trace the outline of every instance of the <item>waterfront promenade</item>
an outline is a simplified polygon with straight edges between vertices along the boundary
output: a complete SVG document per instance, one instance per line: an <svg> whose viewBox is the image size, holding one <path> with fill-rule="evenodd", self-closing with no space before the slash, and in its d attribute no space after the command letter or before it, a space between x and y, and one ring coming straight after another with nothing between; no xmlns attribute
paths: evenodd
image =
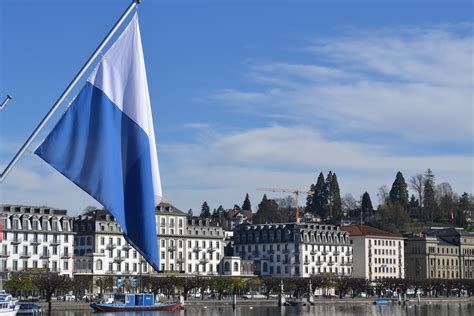
<svg viewBox="0 0 474 316"><path fill-rule="evenodd" d="M317 297L314 301L314 305L371 305L376 298L354 298L356 299L347 298L341 299L337 298L329 299L323 298L319 299ZM420 304L474 304L474 297L456 297L448 298L444 297L440 298L431 297L429 298L420 298ZM215 300L210 300L190 299L185 301L185 307L207 307L211 308L216 307L231 307L232 303L231 299ZM92 311L88 303L80 302L75 302L53 301L52 306L54 312L61 311ZM279 305L277 299L241 299L237 301L237 306L246 307L275 307ZM416 298L412 298L408 301L400 303L403 304L415 305L419 303ZM39 304L43 309L47 309L47 302L40 302ZM393 300L394 305L399 303L395 300Z"/></svg>

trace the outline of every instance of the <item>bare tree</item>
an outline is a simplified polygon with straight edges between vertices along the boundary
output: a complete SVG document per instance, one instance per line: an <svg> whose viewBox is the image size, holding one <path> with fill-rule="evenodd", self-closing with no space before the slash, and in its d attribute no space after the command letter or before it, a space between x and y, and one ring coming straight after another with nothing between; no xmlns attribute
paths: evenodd
<svg viewBox="0 0 474 316"><path fill-rule="evenodd" d="M379 204L385 204L387 201L389 197L389 191L387 186L386 185L382 185L378 190L377 196L379 200Z"/></svg>
<svg viewBox="0 0 474 316"><path fill-rule="evenodd" d="M342 207L345 213L358 209L359 205L358 200L357 202L350 192L347 195L346 193L342 199Z"/></svg>
<svg viewBox="0 0 474 316"><path fill-rule="evenodd" d="M409 185L411 189L412 189L418 194L419 202L420 207L423 206L423 199L424 185L425 179L423 174L416 174L409 179Z"/></svg>

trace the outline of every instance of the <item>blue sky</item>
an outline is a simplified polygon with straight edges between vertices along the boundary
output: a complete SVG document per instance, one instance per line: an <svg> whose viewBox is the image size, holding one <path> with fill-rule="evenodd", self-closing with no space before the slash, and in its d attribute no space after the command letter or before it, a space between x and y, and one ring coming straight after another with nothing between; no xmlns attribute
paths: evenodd
<svg viewBox="0 0 474 316"><path fill-rule="evenodd" d="M164 198L183 210L198 210L205 199L213 209L220 204L227 208L242 203L245 193L249 193L254 207L261 200L257 187L308 188L320 172L336 171L343 196L350 193L357 198L367 190L376 204L377 189L383 185L390 186L398 169L408 178L431 167L438 183L448 181L456 192L474 192L473 149L473 9L471 1L145 1L138 8L152 104L164 194ZM107 1L20 1L2 0L0 6L0 97L10 93L15 99L0 115L0 166L4 166L66 86L129 3L125 0ZM40 204L68 208L74 215L87 206L98 204L31 153L45 135L45 131L0 188L0 203Z"/></svg>

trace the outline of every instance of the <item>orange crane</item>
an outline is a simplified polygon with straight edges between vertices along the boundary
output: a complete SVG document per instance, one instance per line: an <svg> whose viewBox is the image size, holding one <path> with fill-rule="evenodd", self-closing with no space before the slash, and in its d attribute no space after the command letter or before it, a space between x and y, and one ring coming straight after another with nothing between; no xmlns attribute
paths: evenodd
<svg viewBox="0 0 474 316"><path fill-rule="evenodd" d="M299 216L299 195L301 194L312 195L316 192L312 191L309 191L292 189L272 188L257 188L257 191L279 192L282 192L295 194L296 218L296 223L298 224L300 223Z"/></svg>

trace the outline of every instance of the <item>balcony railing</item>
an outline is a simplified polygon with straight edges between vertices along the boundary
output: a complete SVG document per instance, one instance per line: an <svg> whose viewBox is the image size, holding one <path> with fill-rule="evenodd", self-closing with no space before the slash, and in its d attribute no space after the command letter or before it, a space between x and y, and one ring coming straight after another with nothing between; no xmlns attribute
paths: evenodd
<svg viewBox="0 0 474 316"><path fill-rule="evenodd" d="M351 256L352 255L352 251L346 251L346 256Z"/></svg>
<svg viewBox="0 0 474 316"><path fill-rule="evenodd" d="M317 253L317 251L313 250L311 250L310 253L312 255L316 255Z"/></svg>
<svg viewBox="0 0 474 316"><path fill-rule="evenodd" d="M26 252L28 253L22 253L20 254L20 258L30 258L31 256L31 252Z"/></svg>
<svg viewBox="0 0 474 316"><path fill-rule="evenodd" d="M337 250L333 252L333 255L337 256L340 255L340 251L337 251Z"/></svg>
<svg viewBox="0 0 474 316"><path fill-rule="evenodd" d="M127 251L133 248L128 244L126 244L121 248L126 251Z"/></svg>
<svg viewBox="0 0 474 316"><path fill-rule="evenodd" d="M322 261L318 260L317 262L316 260L316 265L319 265L317 266L322 265Z"/></svg>
<svg viewBox="0 0 474 316"><path fill-rule="evenodd" d="M115 249L116 248L116 244L112 244L110 243L106 245L106 249L111 250L111 249Z"/></svg>
<svg viewBox="0 0 474 316"><path fill-rule="evenodd" d="M50 253L49 252L47 253L42 253L40 256L41 259L46 259L50 258Z"/></svg>
<svg viewBox="0 0 474 316"><path fill-rule="evenodd" d="M304 263L304 265L309 265L310 263L310 261L309 260L305 260Z"/></svg>
<svg viewBox="0 0 474 316"><path fill-rule="evenodd" d="M208 253L212 253L212 252L216 251L216 248L212 247L208 248L207 251Z"/></svg>
<svg viewBox="0 0 474 316"><path fill-rule="evenodd" d="M176 248L175 246L172 246L168 247L168 249L169 252L173 252L177 249Z"/></svg>
<svg viewBox="0 0 474 316"><path fill-rule="evenodd" d="M15 238L17 239L13 239L11 242L11 244L18 244L23 242L24 241L20 238Z"/></svg>
<svg viewBox="0 0 474 316"><path fill-rule="evenodd" d="M60 241L58 240L53 240L52 242L51 240L51 245L55 246L60 245Z"/></svg>
<svg viewBox="0 0 474 316"><path fill-rule="evenodd" d="M273 254L276 252L272 249L270 249L270 251L269 249L267 253L269 254Z"/></svg>
<svg viewBox="0 0 474 316"><path fill-rule="evenodd" d="M115 257L114 259L114 263L115 262L119 263L124 261L126 259L123 257Z"/></svg>
<svg viewBox="0 0 474 316"><path fill-rule="evenodd" d="M42 241L38 239L31 241L32 246L33 245L37 245L41 243Z"/></svg>
<svg viewBox="0 0 474 316"><path fill-rule="evenodd" d="M191 250L194 252L199 252L203 249L200 247L195 247Z"/></svg>
<svg viewBox="0 0 474 316"><path fill-rule="evenodd" d="M329 266L333 266L334 264L335 263L331 261L326 264Z"/></svg>
<svg viewBox="0 0 474 316"><path fill-rule="evenodd" d="M71 257L69 253L63 253L61 256L61 258L65 259L69 259Z"/></svg>
<svg viewBox="0 0 474 316"><path fill-rule="evenodd" d="M290 253L290 250L288 249L283 249L282 252L285 253Z"/></svg>
<svg viewBox="0 0 474 316"><path fill-rule="evenodd" d="M10 251L0 251L0 257L8 257L12 254L11 253Z"/></svg>
<svg viewBox="0 0 474 316"><path fill-rule="evenodd" d="M200 259L199 263L202 264L206 264L210 261L207 259Z"/></svg>
<svg viewBox="0 0 474 316"><path fill-rule="evenodd" d="M285 259L281 262L284 264L290 264L290 260Z"/></svg>
<svg viewBox="0 0 474 316"><path fill-rule="evenodd" d="M184 259L182 258L178 258L176 261L177 264L183 264L184 263Z"/></svg>
<svg viewBox="0 0 474 316"><path fill-rule="evenodd" d="M322 256L323 254L324 256L329 254L329 252L325 250L323 250L322 252Z"/></svg>

